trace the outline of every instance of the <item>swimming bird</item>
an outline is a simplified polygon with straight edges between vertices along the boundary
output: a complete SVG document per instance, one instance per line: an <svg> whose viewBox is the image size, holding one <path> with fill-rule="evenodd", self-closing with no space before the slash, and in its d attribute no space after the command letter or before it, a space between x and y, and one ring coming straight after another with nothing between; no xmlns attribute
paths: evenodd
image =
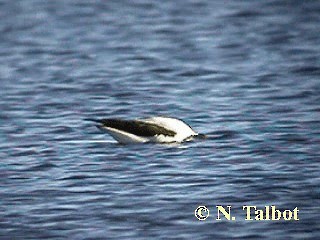
<svg viewBox="0 0 320 240"><path fill-rule="evenodd" d="M114 119L85 119L98 123L96 126L103 131L108 133L116 140L120 143L128 144L129 143L145 143L149 142L160 143L179 143L190 140L194 137L199 137L203 138L206 136L204 134L200 134L196 132L187 124L183 121L179 119L168 117L164 117L158 116L149 118L132 120Z"/></svg>

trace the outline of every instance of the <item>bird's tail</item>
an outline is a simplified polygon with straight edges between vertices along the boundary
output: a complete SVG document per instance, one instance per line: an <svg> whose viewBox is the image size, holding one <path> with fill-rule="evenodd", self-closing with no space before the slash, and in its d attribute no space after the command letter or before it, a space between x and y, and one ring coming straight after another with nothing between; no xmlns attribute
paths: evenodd
<svg viewBox="0 0 320 240"><path fill-rule="evenodd" d="M96 125L94 126L101 130L103 130L103 126L102 121L98 119L86 118L83 120L86 121L97 123L93 125Z"/></svg>
<svg viewBox="0 0 320 240"><path fill-rule="evenodd" d="M101 120L97 119L89 118L85 118L84 121L88 121L92 122L101 123Z"/></svg>

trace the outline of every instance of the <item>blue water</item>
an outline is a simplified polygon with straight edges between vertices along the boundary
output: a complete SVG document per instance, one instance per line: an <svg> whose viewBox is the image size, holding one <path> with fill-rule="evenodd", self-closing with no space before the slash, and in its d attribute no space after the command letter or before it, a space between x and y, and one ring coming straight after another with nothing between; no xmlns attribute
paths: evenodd
<svg viewBox="0 0 320 240"><path fill-rule="evenodd" d="M0 186L0 239L257 239L315 239L320 236L319 214L320 210L320 30L320 1L211 1L207 0L169 1L80 1L5 0L0 2ZM121 145L82 119L106 117L137 118L164 115L183 119L196 130L209 136L206 140L174 145ZM261 209L266 205L275 205L281 210L299 208L299 221L245 221L242 205L255 205ZM237 219L216 221L215 205L232 206L232 213ZM210 215L206 221L198 221L193 212L200 204L210 208Z"/></svg>

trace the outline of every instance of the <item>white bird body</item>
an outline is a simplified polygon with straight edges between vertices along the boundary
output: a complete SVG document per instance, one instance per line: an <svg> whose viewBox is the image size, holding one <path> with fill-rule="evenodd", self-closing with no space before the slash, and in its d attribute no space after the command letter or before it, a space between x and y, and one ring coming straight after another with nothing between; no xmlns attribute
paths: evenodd
<svg viewBox="0 0 320 240"><path fill-rule="evenodd" d="M105 127L101 126L103 127L98 127L102 130L108 133L116 140L120 143L128 144L133 143L143 143L148 142L148 139L146 137L142 137L132 134L128 132L123 131L113 128L109 127Z"/></svg>
<svg viewBox="0 0 320 240"><path fill-rule="evenodd" d="M191 127L181 120L173 118L165 117L151 117L153 118L149 118L145 119L145 122L148 122L156 124L172 131L176 132L176 135L173 137L166 136L161 134L155 137L159 140L163 142L182 142L186 139L190 137L198 135Z"/></svg>
<svg viewBox="0 0 320 240"><path fill-rule="evenodd" d="M99 123L98 128L108 133L116 140L120 143L128 144L129 143L144 143L148 142L163 143L171 143L175 142L179 143L190 140L194 136L200 135L194 131L191 127L181 120L173 118L167 117L151 117L151 118L132 120L108 119L96 120L92 120Z"/></svg>

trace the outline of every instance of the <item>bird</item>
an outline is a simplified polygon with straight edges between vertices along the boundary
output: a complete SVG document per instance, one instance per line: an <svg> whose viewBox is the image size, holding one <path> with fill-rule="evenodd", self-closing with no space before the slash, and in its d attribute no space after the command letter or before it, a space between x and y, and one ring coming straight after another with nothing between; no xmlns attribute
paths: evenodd
<svg viewBox="0 0 320 240"><path fill-rule="evenodd" d="M115 118L93 119L85 119L97 123L96 127L112 136L115 140L122 144L141 143L180 143L188 141L196 137L202 138L206 138L206 135L195 132L189 125L182 120L175 118L170 117L156 116L157 117L152 117L141 119L128 120Z"/></svg>

